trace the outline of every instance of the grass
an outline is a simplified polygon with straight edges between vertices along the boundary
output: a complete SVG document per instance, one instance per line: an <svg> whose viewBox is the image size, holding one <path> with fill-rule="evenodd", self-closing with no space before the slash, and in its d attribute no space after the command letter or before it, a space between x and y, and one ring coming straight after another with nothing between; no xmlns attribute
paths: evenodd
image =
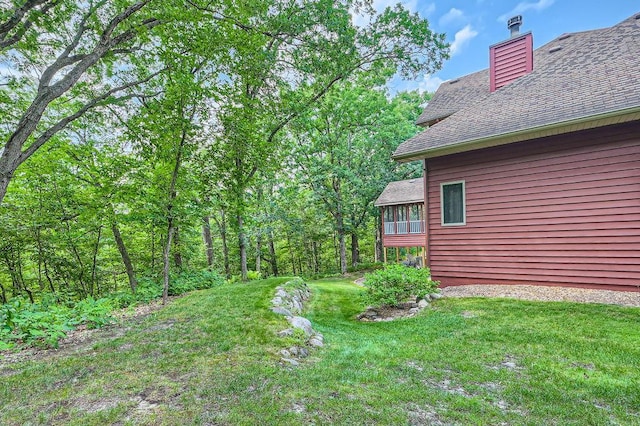
<svg viewBox="0 0 640 426"><path fill-rule="evenodd" d="M380 323L359 323L353 319L362 309L359 287L336 278L309 283L314 293L306 315L325 337L325 347L312 353L298 368L285 368L279 365L279 351L295 343L291 338L276 338L276 332L288 326L282 317L272 314L268 308L276 286L285 279L272 279L190 293L139 324L130 324L120 336L105 336L74 352L10 365L0 369L0 424L234 424L292 424L532 424L640 424L640 309L598 305L471 299L442 299L413 318Z"/></svg>

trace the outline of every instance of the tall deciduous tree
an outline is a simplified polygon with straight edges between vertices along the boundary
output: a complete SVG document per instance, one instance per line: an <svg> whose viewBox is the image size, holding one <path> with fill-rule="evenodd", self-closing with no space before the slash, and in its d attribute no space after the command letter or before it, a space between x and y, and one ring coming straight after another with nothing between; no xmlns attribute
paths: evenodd
<svg viewBox="0 0 640 426"><path fill-rule="evenodd" d="M347 270L346 236L351 235L352 261L353 266L358 262L359 251L358 230L374 212L372 203L389 181L418 174L419 170L412 166L400 166L391 161L390 156L399 143L415 134L418 130L414 123L427 97L416 92L400 93L390 100L385 90L371 88L360 82L344 82L325 97L320 105L298 120L295 130L292 134L296 141L295 153L292 158L296 169L300 170L299 179L311 189L326 211L333 219L339 242L340 271L344 274Z"/></svg>
<svg viewBox="0 0 640 426"><path fill-rule="evenodd" d="M0 87L0 109L6 112L3 117L3 130L0 134L0 205L4 198L9 184L17 168L53 137L75 120L96 107L132 96L127 91L150 79L156 73L152 69L142 73L131 72L131 64L141 61L144 41L149 39L150 32L161 22L149 7L151 0L128 1L94 0L80 3L67 0L15 0L0 16L0 61L7 67L0 78L6 81Z"/></svg>
<svg viewBox="0 0 640 426"><path fill-rule="evenodd" d="M238 15L236 26L242 30L237 33L237 39L241 42L234 51L225 73L225 89L221 93L222 112L219 116L220 126L211 155L218 165L218 176L224 176L225 192L233 212L234 225L238 238L242 278L247 279L247 242L245 229L246 193L258 171L279 166L278 156L286 147L282 145L282 131L290 122L313 106L337 83L355 74L364 73L389 77L397 72L409 76L437 69L447 54L443 36L431 32L426 21L398 6L387 9L379 15L373 15L367 27L353 26L350 11L355 2L316 0L302 3L283 1L268 1L244 17ZM216 11L204 8L215 15Z"/></svg>

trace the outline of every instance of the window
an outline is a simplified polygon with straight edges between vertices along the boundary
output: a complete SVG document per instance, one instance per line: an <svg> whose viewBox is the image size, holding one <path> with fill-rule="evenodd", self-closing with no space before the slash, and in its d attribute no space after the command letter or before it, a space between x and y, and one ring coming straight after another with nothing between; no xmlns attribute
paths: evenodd
<svg viewBox="0 0 640 426"><path fill-rule="evenodd" d="M387 223L391 223L395 221L394 215L395 211L395 207L393 206L389 206L384 208L384 222Z"/></svg>
<svg viewBox="0 0 640 426"><path fill-rule="evenodd" d="M422 210L424 205L420 204L414 204L410 206L410 220L413 221L418 221L423 219Z"/></svg>
<svg viewBox="0 0 640 426"><path fill-rule="evenodd" d="M465 181L458 181L456 182L441 183L441 222L443 226L448 225L466 225L465 188Z"/></svg>

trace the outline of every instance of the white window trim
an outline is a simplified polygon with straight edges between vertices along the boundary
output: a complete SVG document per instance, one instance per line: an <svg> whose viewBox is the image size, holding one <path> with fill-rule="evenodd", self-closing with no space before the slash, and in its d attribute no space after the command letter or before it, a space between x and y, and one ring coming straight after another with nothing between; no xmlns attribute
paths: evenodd
<svg viewBox="0 0 640 426"><path fill-rule="evenodd" d="M464 180L460 180L456 181L444 182L440 184L440 196L441 218L441 226L462 226L466 225L466 185ZM444 223L444 185L462 184L462 211L463 221L458 223Z"/></svg>

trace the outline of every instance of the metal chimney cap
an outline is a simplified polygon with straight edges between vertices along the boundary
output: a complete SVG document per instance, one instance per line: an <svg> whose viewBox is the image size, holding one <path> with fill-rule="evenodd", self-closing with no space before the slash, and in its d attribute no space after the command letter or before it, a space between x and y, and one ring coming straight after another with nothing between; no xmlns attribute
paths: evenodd
<svg viewBox="0 0 640 426"><path fill-rule="evenodd" d="M519 29L522 24L522 17L520 14L509 19L507 23L507 27L511 32L511 36L518 35L519 33Z"/></svg>

